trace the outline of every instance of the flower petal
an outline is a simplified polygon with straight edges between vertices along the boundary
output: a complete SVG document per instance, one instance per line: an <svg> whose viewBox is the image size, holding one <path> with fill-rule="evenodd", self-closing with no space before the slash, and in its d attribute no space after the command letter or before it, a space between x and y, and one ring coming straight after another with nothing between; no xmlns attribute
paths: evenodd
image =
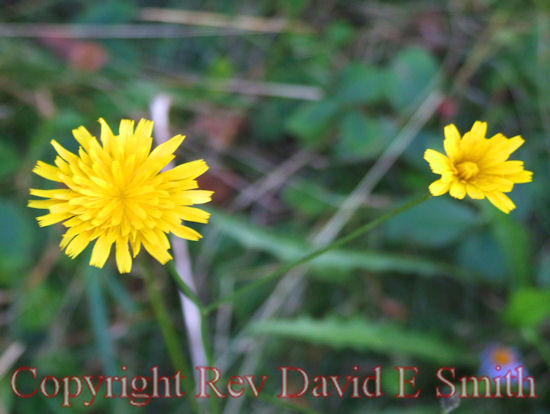
<svg viewBox="0 0 550 414"><path fill-rule="evenodd" d="M116 242L116 261L118 269L120 273L130 273L132 266L132 259L129 251L128 240L123 238L119 237Z"/></svg>
<svg viewBox="0 0 550 414"><path fill-rule="evenodd" d="M499 209L507 214L512 210L516 208L515 204L512 201L508 196L501 192L490 192L485 194L489 201Z"/></svg>
<svg viewBox="0 0 550 414"><path fill-rule="evenodd" d="M436 181L434 181L431 185L430 183L429 189L430 193L434 196L439 196L444 194L448 192L451 184L451 181L443 180L444 179L440 179Z"/></svg>
<svg viewBox="0 0 550 414"><path fill-rule="evenodd" d="M486 192L498 191L499 192L508 192L512 191L514 185L513 181L503 176L499 176L480 174L472 182L472 184L476 185L481 191Z"/></svg>
<svg viewBox="0 0 550 414"><path fill-rule="evenodd" d="M39 160L36 165L33 169L32 172L40 176L49 180L59 182L63 182L59 175L59 169L52 165L45 163Z"/></svg>
<svg viewBox="0 0 550 414"><path fill-rule="evenodd" d="M134 239L130 239L130 241L132 249L132 255L135 259L139 253L141 249L141 238L140 238L136 236Z"/></svg>
<svg viewBox="0 0 550 414"><path fill-rule="evenodd" d="M532 182L532 180L533 172L525 170L522 171L517 173L506 175L506 179L507 178L515 183L525 183Z"/></svg>
<svg viewBox="0 0 550 414"><path fill-rule="evenodd" d="M467 183L466 186L466 190L469 197L473 199L481 199L486 198L484 194L478 187L473 184Z"/></svg>
<svg viewBox="0 0 550 414"><path fill-rule="evenodd" d="M163 265L172 259L172 256L168 253L167 249L159 245L154 245L145 240L144 239L143 244L145 248L149 253L152 256Z"/></svg>
<svg viewBox="0 0 550 414"><path fill-rule="evenodd" d="M432 171L437 174L443 174L447 172L452 172L452 165L448 157L439 152L432 149L427 149L424 154L424 158L429 164Z"/></svg>
<svg viewBox="0 0 550 414"><path fill-rule="evenodd" d="M73 136L84 149L87 152L89 152L90 145L91 141L96 141L95 137L91 135L89 131L83 126L81 126L77 128L72 130Z"/></svg>
<svg viewBox="0 0 550 414"><path fill-rule="evenodd" d="M73 259L76 257L87 247L91 240L90 233L82 233L75 236L67 246L65 251L68 256Z"/></svg>
<svg viewBox="0 0 550 414"><path fill-rule="evenodd" d="M111 129L104 119L99 117L98 122L99 122L101 127L100 138L102 145L106 150L110 151L110 146L113 139L114 135Z"/></svg>
<svg viewBox="0 0 550 414"><path fill-rule="evenodd" d="M445 134L444 145L445 151L448 157L453 161L457 159L461 156L460 140L461 136L458 130L454 124L448 124L444 129L444 136Z"/></svg>
<svg viewBox="0 0 550 414"><path fill-rule="evenodd" d="M63 203L64 202L57 200L53 199L49 199L47 200L29 200L28 203L28 207L32 208L41 209L48 209L53 206L59 203Z"/></svg>
<svg viewBox="0 0 550 414"><path fill-rule="evenodd" d="M458 181L455 181L451 183L450 190L449 192L451 196L458 199L462 199L465 197L466 193L466 185Z"/></svg>
<svg viewBox="0 0 550 414"><path fill-rule="evenodd" d="M470 131L473 136L477 139L481 139L481 138L485 139L487 131L487 124L486 122L476 121L473 125Z"/></svg>
<svg viewBox="0 0 550 414"><path fill-rule="evenodd" d="M163 175L166 179L173 180L195 179L197 177L201 175L208 170L208 166L204 160L201 159L185 163L164 172Z"/></svg>
<svg viewBox="0 0 550 414"><path fill-rule="evenodd" d="M188 221L192 221L200 223L207 223L210 216L210 213L207 212L198 208L192 207L184 206L178 208L178 214L180 214L183 220Z"/></svg>
<svg viewBox="0 0 550 414"><path fill-rule="evenodd" d="M196 231L186 226L181 225L181 226L174 228L172 231L173 234L180 238L196 241L203 237L202 236L202 235Z"/></svg>
<svg viewBox="0 0 550 414"><path fill-rule="evenodd" d="M185 191L185 196L190 197L188 198L192 201L191 204L202 204L211 201L211 197L214 192L213 191L203 190L188 190L190 191Z"/></svg>
<svg viewBox="0 0 550 414"><path fill-rule="evenodd" d="M508 139L504 135L499 133L490 138L489 141L488 149L483 159L483 165L485 169L500 163L506 161L511 154L521 146L525 142L521 136L516 136Z"/></svg>
<svg viewBox="0 0 550 414"><path fill-rule="evenodd" d="M103 267L109 256L112 245L114 241L111 236L103 235L97 239L94 246L89 264L96 267L101 268Z"/></svg>
<svg viewBox="0 0 550 414"><path fill-rule="evenodd" d="M175 151L181 144L185 138L185 136L177 135L160 145L155 148L151 153L149 157L150 159L163 158L167 156L172 155Z"/></svg>
<svg viewBox="0 0 550 414"><path fill-rule="evenodd" d="M138 123L135 130L134 135L136 138L138 143L142 142L145 138L150 138L152 134L154 122L146 119L141 119Z"/></svg>
<svg viewBox="0 0 550 414"><path fill-rule="evenodd" d="M38 221L40 227L43 227L55 224L65 220L71 217L72 215L73 214L63 213L52 213L37 217L37 221Z"/></svg>
<svg viewBox="0 0 550 414"><path fill-rule="evenodd" d="M56 151L62 158L68 162L74 161L78 161L78 157L73 153L67 150L55 140L51 140L50 142Z"/></svg>

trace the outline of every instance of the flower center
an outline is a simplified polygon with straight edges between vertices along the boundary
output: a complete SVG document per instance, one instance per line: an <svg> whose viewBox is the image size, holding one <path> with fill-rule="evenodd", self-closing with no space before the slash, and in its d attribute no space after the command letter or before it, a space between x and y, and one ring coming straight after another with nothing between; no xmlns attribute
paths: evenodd
<svg viewBox="0 0 550 414"><path fill-rule="evenodd" d="M509 364L512 360L512 357L507 349L498 349L494 351L492 355L492 359L495 364L501 365L505 365Z"/></svg>
<svg viewBox="0 0 550 414"><path fill-rule="evenodd" d="M476 163L470 161L466 161L457 165L458 174L459 178L465 180L469 180L477 175L479 171L479 169Z"/></svg>
<svg viewBox="0 0 550 414"><path fill-rule="evenodd" d="M119 189L116 197L119 202L124 203L127 198L127 193L126 189Z"/></svg>

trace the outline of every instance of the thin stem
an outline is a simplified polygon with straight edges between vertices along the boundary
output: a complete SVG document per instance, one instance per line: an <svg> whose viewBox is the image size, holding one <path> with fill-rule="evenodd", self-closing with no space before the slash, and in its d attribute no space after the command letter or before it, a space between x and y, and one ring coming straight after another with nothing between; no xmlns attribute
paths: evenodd
<svg viewBox="0 0 550 414"><path fill-rule="evenodd" d="M177 334L162 297L159 291L158 285L152 274L151 270L143 260L141 267L148 295L150 299L152 307L159 325L172 363L176 369L180 369L185 374L183 380L183 386L194 411L200 413L199 406L195 398L195 390L193 378L193 373L185 356L182 352L183 347L178 338Z"/></svg>
<svg viewBox="0 0 550 414"><path fill-rule="evenodd" d="M173 262L169 262L167 266L170 275L177 285L181 292L195 304L200 314L201 336L204 353L205 354L208 366L213 366L214 360L212 343L208 326L207 314L204 306L198 297L180 276ZM220 410L218 398L210 398L210 405L213 413L218 413Z"/></svg>
<svg viewBox="0 0 550 414"><path fill-rule="evenodd" d="M201 315L201 330L203 345L208 364L211 365L213 361L213 354L210 335L206 318L207 314L205 306L203 305L198 297L179 275L174 263L169 262L167 266L170 274L180 290L184 294L197 306Z"/></svg>
<svg viewBox="0 0 550 414"><path fill-rule="evenodd" d="M170 275L177 285L181 292L185 294L185 296L189 299L194 303L201 313L204 313L204 306L198 297L193 291L185 282L180 276L175 266L174 261L171 261L166 264Z"/></svg>
<svg viewBox="0 0 550 414"><path fill-rule="evenodd" d="M212 342L210 336L210 332L208 328L207 317L206 313L201 313L201 329L203 344L203 349L204 349L208 365L211 366L213 365L213 353Z"/></svg>
<svg viewBox="0 0 550 414"><path fill-rule="evenodd" d="M365 234L387 221L403 212L412 208L427 200L431 197L429 194L424 194L384 214L378 218L360 227L354 231L328 245L315 250L304 256L281 267L270 274L256 281L249 284L243 288L224 298L223 298L204 308L204 313L209 314L225 303L230 302L248 292L287 273L292 269L302 264L306 263L331 250L342 246L364 234Z"/></svg>

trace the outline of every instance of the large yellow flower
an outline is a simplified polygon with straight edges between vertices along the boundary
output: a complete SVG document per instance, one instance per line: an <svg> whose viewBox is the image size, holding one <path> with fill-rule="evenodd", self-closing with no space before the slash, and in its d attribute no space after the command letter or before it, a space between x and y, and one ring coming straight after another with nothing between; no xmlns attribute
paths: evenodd
<svg viewBox="0 0 550 414"><path fill-rule="evenodd" d="M116 247L116 263L121 274L131 272L132 261L129 244L135 259L142 246L163 265L172 258L168 251L170 244L166 234L171 233L179 237L197 241L201 236L198 232L182 224L182 220L206 223L210 213L190 206L210 201L212 192L197 189L198 185L195 179L209 169L203 159L185 163L167 171L161 171L174 157L173 153L186 137L178 135L151 151L153 122L142 118L134 131L134 120L120 120L119 135L114 135L105 121L100 118L101 130L101 144L82 126L72 131L80 146L77 155L67 150L54 140L50 142L59 155L55 160L55 166L39 161L32 171L47 179L64 184L65 188L49 190L31 189L30 194L46 200L29 200L29 207L49 210L48 214L37 217L40 227L62 222L67 229L59 246L73 259L80 254L90 242L95 241L89 264L101 268L108 259L113 243Z"/></svg>
<svg viewBox="0 0 550 414"><path fill-rule="evenodd" d="M505 193L511 192L515 183L526 183L532 181L532 172L525 170L523 161L508 160L509 156L525 142L520 135L508 139L499 133L488 139L486 137L487 123L476 121L469 132L462 137L456 127L452 124L445 127L444 131L445 137L444 146L447 157L441 153L431 149L426 150L424 157L429 164L433 172L442 175L440 179L432 183L428 188L432 195L439 196L449 192L452 197L463 199L466 194L473 199L482 199L486 197L491 203L507 214L516 207Z"/></svg>

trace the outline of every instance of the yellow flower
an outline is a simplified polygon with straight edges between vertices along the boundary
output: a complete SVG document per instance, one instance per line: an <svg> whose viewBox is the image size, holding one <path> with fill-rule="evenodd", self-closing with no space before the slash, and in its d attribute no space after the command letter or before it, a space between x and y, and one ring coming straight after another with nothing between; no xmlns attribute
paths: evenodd
<svg viewBox="0 0 550 414"><path fill-rule="evenodd" d="M129 244L134 258L138 255L142 244L149 253L162 264L172 259L168 251L170 244L166 234L171 233L179 237L197 241L201 236L198 232L182 224L182 220L206 223L210 214L190 205L210 202L212 191L197 190L198 185L195 179L209 169L203 159L186 163L164 172L161 171L174 157L173 153L186 137L178 135L151 151L153 122L142 118L134 131L134 120L120 120L119 135L114 135L105 121L100 118L101 130L101 144L82 126L72 131L80 146L77 155L67 150L54 140L50 142L59 155L55 158L55 166L38 160L33 172L47 179L64 184L65 188L49 190L31 189L30 194L46 200L29 200L29 207L49 210L48 214L37 217L40 227L62 222L67 229L59 246L73 259L80 254L90 242L95 241L89 265L103 267L110 254L112 244L116 247L116 263L121 274L131 272L132 261Z"/></svg>
<svg viewBox="0 0 550 414"><path fill-rule="evenodd" d="M508 139L499 133L488 139L485 137L487 129L487 123L476 121L468 133L461 137L456 127L452 124L446 126L444 130L445 137L444 146L447 156L431 149L426 150L424 157L429 164L433 172L442 175L440 179L432 183L428 188L432 195L439 196L449 192L452 197L462 200L466 194L473 199L482 199L486 197L491 203L507 214L516 207L505 193L511 192L515 183L526 183L532 181L532 172L525 170L523 161L508 160L509 156L525 142L520 135Z"/></svg>

